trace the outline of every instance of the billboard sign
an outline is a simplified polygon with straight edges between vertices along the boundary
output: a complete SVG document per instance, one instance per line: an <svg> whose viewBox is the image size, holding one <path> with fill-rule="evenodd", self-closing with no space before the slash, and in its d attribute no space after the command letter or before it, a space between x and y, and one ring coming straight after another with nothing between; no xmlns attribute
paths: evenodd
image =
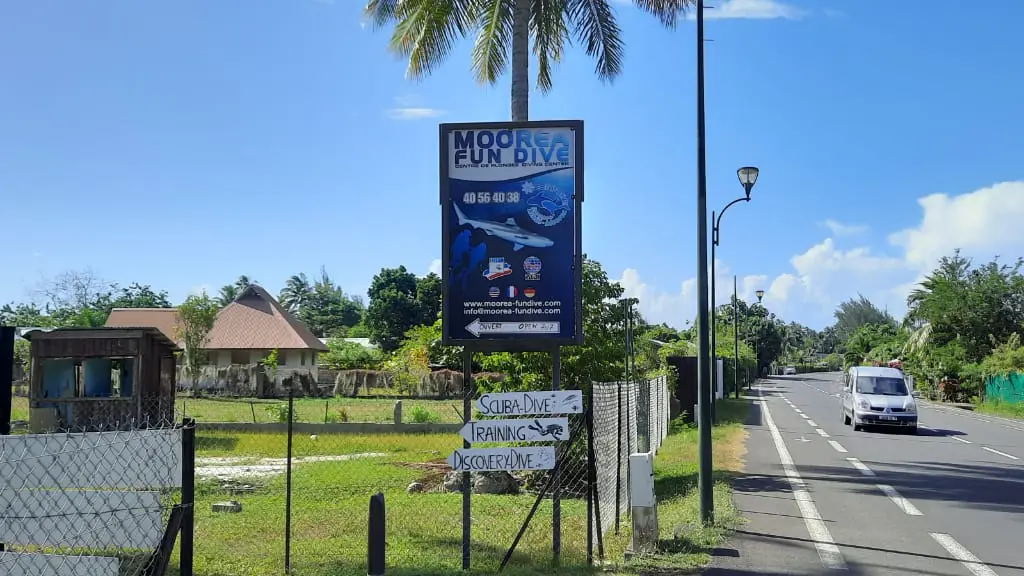
<svg viewBox="0 0 1024 576"><path fill-rule="evenodd" d="M442 207L443 251L443 342L448 345L463 345L475 350L549 350L557 346L582 343L582 265L580 212L583 198L583 123L579 121L518 122L442 124L440 128L440 196Z"/></svg>

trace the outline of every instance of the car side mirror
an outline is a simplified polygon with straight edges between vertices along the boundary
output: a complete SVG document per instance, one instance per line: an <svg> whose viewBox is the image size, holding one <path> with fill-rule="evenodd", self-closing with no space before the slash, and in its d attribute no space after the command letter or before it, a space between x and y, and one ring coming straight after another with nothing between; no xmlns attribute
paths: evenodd
<svg viewBox="0 0 1024 576"><path fill-rule="evenodd" d="M911 394L913 398L918 398L921 396L921 392L918 390L913 390Z"/></svg>

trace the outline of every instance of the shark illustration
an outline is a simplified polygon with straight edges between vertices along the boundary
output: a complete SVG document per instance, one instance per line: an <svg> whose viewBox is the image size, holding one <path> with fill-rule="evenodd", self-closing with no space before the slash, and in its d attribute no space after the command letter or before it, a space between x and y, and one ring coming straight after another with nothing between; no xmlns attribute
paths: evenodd
<svg viewBox="0 0 1024 576"><path fill-rule="evenodd" d="M552 246L554 242L550 239L525 230L519 227L514 218L509 218L503 222L495 222L483 220L475 220L467 217L460 209L456 203L454 205L459 225L467 225L483 231L487 234L506 240L513 244L514 251L518 251L525 246L540 248Z"/></svg>

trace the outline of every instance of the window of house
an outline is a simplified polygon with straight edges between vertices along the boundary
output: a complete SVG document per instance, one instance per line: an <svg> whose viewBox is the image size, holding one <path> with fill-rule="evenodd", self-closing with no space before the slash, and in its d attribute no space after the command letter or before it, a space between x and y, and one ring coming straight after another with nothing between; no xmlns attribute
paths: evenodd
<svg viewBox="0 0 1024 576"><path fill-rule="evenodd" d="M317 364L318 359L317 352L312 352L311 355L311 365L316 366Z"/></svg>
<svg viewBox="0 0 1024 576"><path fill-rule="evenodd" d="M278 366L286 366L287 364L287 356L285 351L279 349L278 354Z"/></svg>
<svg viewBox="0 0 1024 576"><path fill-rule="evenodd" d="M300 365L305 367L306 363L306 353L307 352L304 351L300 352Z"/></svg>
<svg viewBox="0 0 1024 576"><path fill-rule="evenodd" d="M250 364L250 354L248 350L232 350L230 354L231 355L230 362L232 364Z"/></svg>

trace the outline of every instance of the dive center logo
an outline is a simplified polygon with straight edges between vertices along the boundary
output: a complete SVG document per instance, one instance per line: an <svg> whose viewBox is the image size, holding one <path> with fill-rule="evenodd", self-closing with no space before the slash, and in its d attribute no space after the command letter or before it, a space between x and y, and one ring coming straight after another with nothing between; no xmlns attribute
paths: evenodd
<svg viewBox="0 0 1024 576"><path fill-rule="evenodd" d="M525 281L540 281L540 272L542 268L542 262L540 258L535 256L530 256L524 259L523 266Z"/></svg>
<svg viewBox="0 0 1024 576"><path fill-rule="evenodd" d="M549 184L536 185L528 181L522 184L522 191L527 197L527 213L534 223L547 227L555 226L563 221L571 209L569 196L556 186Z"/></svg>
<svg viewBox="0 0 1024 576"><path fill-rule="evenodd" d="M506 262L504 257L489 257L488 269L483 274L484 277L492 281L498 278L512 274L512 267Z"/></svg>

